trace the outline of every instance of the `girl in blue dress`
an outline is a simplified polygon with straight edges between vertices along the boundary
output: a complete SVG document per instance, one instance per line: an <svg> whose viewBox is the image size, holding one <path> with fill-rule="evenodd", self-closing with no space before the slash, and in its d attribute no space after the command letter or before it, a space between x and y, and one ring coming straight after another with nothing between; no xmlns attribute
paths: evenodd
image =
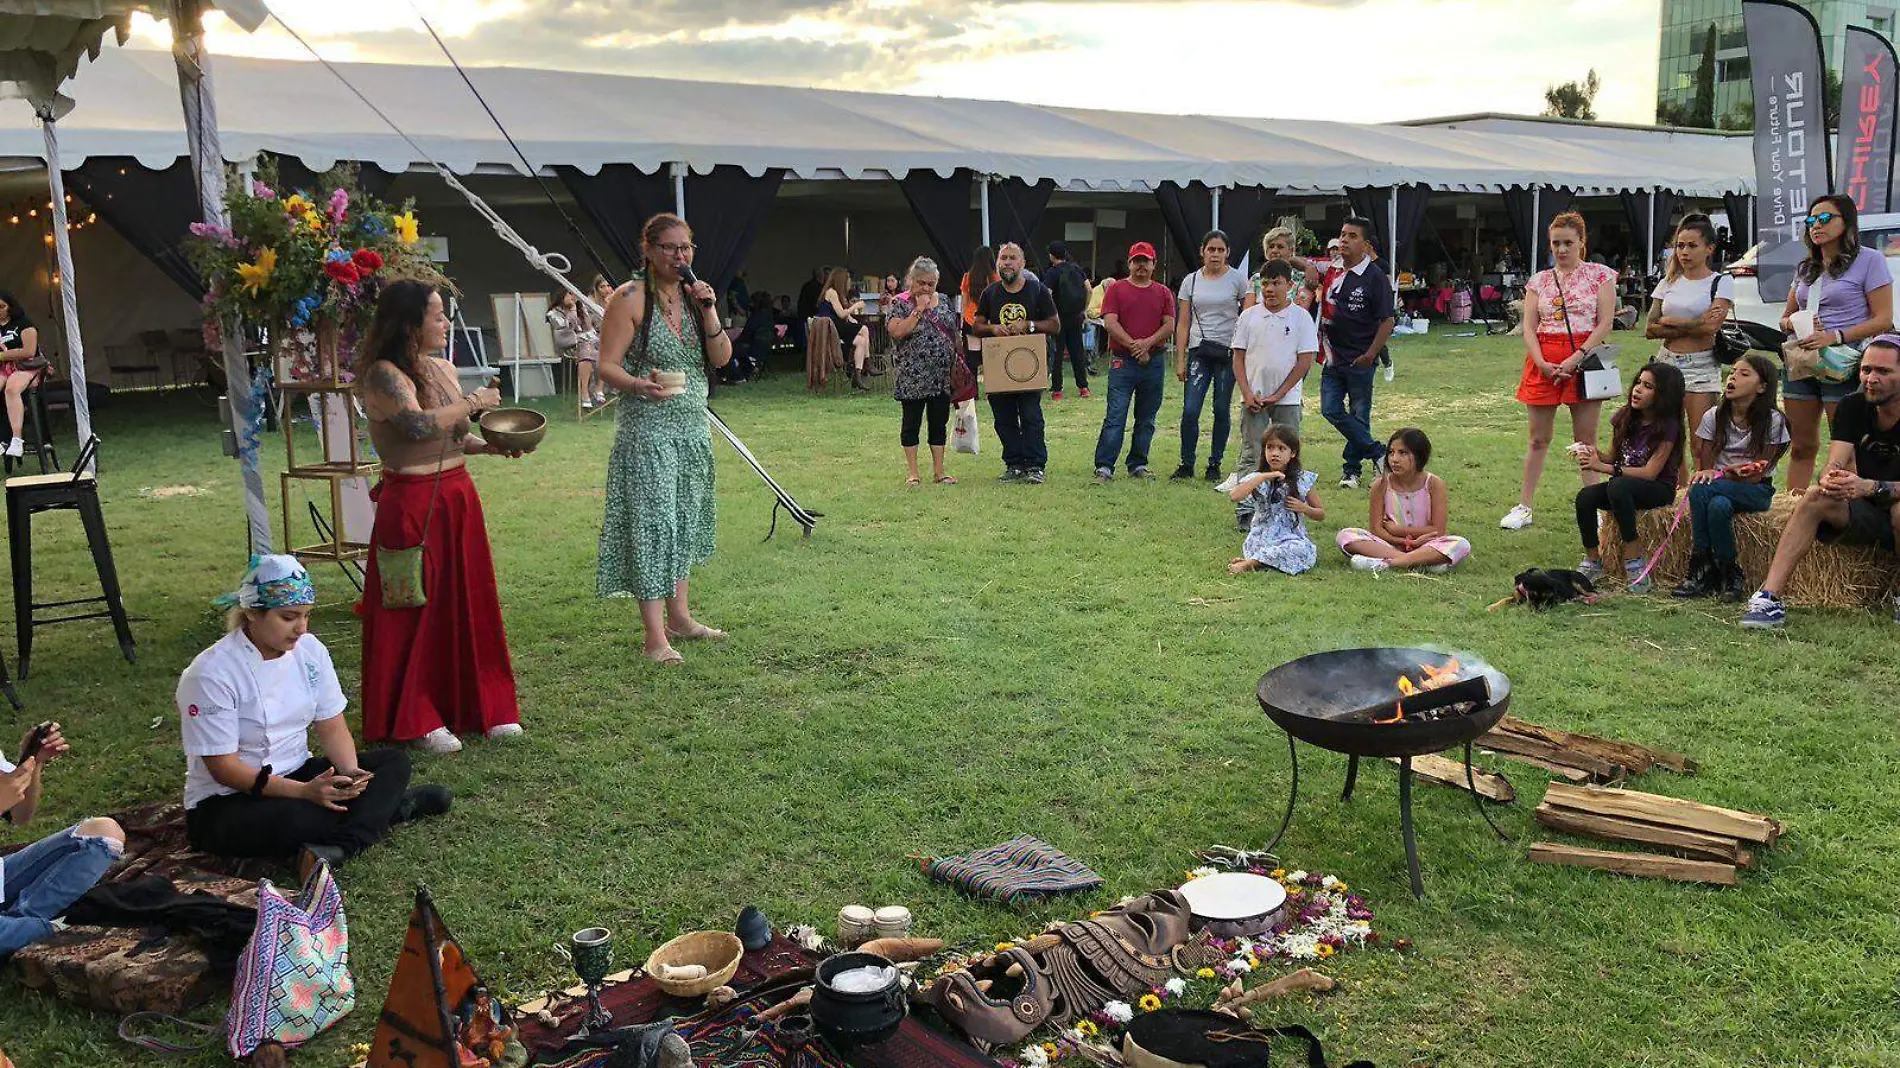
<svg viewBox="0 0 1900 1068"><path fill-rule="evenodd" d="M1257 472L1240 481L1228 494L1237 503L1251 499L1255 508L1252 523L1242 547L1242 555L1229 562L1230 575L1269 567L1287 574L1299 574L1315 566L1318 551L1307 530L1305 520L1324 521L1325 510L1315 491L1317 476L1300 465L1300 436L1291 427L1275 423L1263 433Z"/></svg>

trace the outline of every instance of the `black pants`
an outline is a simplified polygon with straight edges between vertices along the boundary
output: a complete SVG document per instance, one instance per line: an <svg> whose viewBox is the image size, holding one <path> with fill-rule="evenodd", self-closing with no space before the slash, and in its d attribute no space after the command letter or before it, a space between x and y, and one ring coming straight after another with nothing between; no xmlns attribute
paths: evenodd
<svg viewBox="0 0 1900 1068"><path fill-rule="evenodd" d="M1060 318L1060 329L1055 338L1056 344L1051 346L1049 359L1052 391L1059 392L1063 390L1063 368L1062 363L1065 353L1073 371L1077 390L1088 389L1088 355L1082 341L1084 317L1080 312L1072 316L1065 315Z"/></svg>
<svg viewBox="0 0 1900 1068"><path fill-rule="evenodd" d="M254 798L246 794L221 795L203 800L186 813L189 844L201 851L230 857L279 857L292 855L305 845L335 846L353 857L385 836L410 781L411 771L408 753L399 747L361 752L359 765L374 776L361 795L347 803L347 811L339 813L298 798ZM283 777L308 782L334 766L327 759L315 757Z"/></svg>
<svg viewBox="0 0 1900 1068"><path fill-rule="evenodd" d="M1002 447L1002 459L1006 469L1046 468L1048 457L1040 391L988 393L993 423Z"/></svg>
<svg viewBox="0 0 1900 1068"><path fill-rule="evenodd" d="M908 399L901 400L903 418L900 442L904 448L915 448L919 443L919 432L927 410L929 419L928 443L933 447L944 447L947 441L947 428L951 406L948 394L940 394L932 397L914 400Z"/></svg>
<svg viewBox="0 0 1900 1068"><path fill-rule="evenodd" d="M1584 548L1594 552L1599 546L1598 512L1608 510L1614 516L1621 537L1626 544L1637 539L1637 512L1669 505L1675 500L1675 487L1662 481L1621 475L1581 489L1576 496L1577 521Z"/></svg>

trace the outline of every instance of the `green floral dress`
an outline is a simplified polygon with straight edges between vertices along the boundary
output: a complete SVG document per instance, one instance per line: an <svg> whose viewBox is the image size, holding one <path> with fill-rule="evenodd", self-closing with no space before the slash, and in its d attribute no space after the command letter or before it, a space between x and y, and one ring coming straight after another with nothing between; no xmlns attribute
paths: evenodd
<svg viewBox="0 0 1900 1068"><path fill-rule="evenodd" d="M692 330L684 341L657 308L653 314L644 355L629 350L626 369L637 377L653 370L684 372L688 379L683 394L655 402L628 395L620 403L616 437L607 472L605 511L599 546L598 596L656 600L672 595L676 583L714 554L716 523L714 470L702 339Z"/></svg>

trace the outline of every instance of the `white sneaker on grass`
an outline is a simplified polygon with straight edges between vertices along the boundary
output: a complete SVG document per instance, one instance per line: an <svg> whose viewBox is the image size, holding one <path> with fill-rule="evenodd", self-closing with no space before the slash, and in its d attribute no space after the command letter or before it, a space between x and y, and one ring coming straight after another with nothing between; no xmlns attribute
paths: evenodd
<svg viewBox="0 0 1900 1068"><path fill-rule="evenodd" d="M1353 569L1375 573L1381 573L1390 570L1390 563L1385 559L1367 556L1355 555L1350 558Z"/></svg>
<svg viewBox="0 0 1900 1068"><path fill-rule="evenodd" d="M485 736L489 741L510 740L520 737L524 733L524 729L520 723L499 724L487 730Z"/></svg>
<svg viewBox="0 0 1900 1068"><path fill-rule="evenodd" d="M1520 504L1512 507L1500 521L1500 528L1508 530L1520 530L1531 525L1533 521L1533 510L1528 507Z"/></svg>
<svg viewBox="0 0 1900 1068"><path fill-rule="evenodd" d="M454 734L445 727L439 727L410 743L412 747L434 755L445 755L459 752L462 748L462 743Z"/></svg>

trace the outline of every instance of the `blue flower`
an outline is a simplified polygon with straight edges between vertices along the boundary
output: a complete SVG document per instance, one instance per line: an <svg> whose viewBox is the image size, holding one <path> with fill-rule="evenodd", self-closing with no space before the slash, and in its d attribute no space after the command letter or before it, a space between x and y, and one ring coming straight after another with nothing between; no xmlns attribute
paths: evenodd
<svg viewBox="0 0 1900 1068"><path fill-rule="evenodd" d="M371 214L362 216L362 228L365 234L372 238L381 238L387 236L389 232L387 226L379 216Z"/></svg>
<svg viewBox="0 0 1900 1068"><path fill-rule="evenodd" d="M327 263L346 263L351 261L351 253L340 248L332 248L326 252L325 259Z"/></svg>
<svg viewBox="0 0 1900 1068"><path fill-rule="evenodd" d="M289 316L289 324L294 327L302 327L307 326L311 318L321 303L320 299L314 295L307 295L296 302Z"/></svg>

